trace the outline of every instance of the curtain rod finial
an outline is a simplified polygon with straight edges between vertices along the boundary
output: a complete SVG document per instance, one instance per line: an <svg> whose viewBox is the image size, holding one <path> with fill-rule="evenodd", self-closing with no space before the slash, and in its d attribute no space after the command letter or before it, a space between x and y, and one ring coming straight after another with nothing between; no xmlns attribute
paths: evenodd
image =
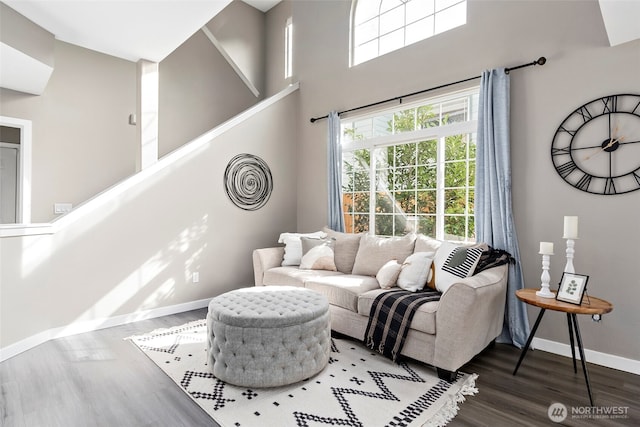
<svg viewBox="0 0 640 427"><path fill-rule="evenodd" d="M546 62L546 58L544 57L540 57L538 60L534 61L536 65L544 65Z"/></svg>
<svg viewBox="0 0 640 427"><path fill-rule="evenodd" d="M310 121L311 123L315 123L317 119L315 118L311 118Z"/></svg>

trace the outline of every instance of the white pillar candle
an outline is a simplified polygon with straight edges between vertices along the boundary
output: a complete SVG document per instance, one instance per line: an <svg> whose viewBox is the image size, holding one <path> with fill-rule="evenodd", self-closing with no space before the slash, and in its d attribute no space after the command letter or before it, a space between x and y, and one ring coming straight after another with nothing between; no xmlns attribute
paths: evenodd
<svg viewBox="0 0 640 427"><path fill-rule="evenodd" d="M563 238L568 239L578 239L578 216L564 216L564 233Z"/></svg>
<svg viewBox="0 0 640 427"><path fill-rule="evenodd" d="M553 242L540 242L540 249L539 253L545 255L553 255L553 246L554 246Z"/></svg>

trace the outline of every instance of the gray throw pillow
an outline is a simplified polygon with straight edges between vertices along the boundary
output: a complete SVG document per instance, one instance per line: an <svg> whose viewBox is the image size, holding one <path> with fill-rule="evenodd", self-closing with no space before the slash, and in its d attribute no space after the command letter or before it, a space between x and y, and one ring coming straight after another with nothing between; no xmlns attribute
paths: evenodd
<svg viewBox="0 0 640 427"><path fill-rule="evenodd" d="M373 235L365 235L361 238L352 273L358 275L376 276L377 273L384 264L391 260L397 260L401 265L408 256L412 254L414 250L415 234L411 233L401 237L381 237Z"/></svg>
<svg viewBox="0 0 640 427"><path fill-rule="evenodd" d="M337 271L334 260L334 245L335 241L332 239L320 239L316 238L302 237L301 240L303 254L299 268L303 269L322 270Z"/></svg>
<svg viewBox="0 0 640 427"><path fill-rule="evenodd" d="M326 233L328 237L335 239L334 251L335 255L335 263L338 271L347 274L351 274L362 235L363 234L357 234L337 232L325 226L322 231Z"/></svg>

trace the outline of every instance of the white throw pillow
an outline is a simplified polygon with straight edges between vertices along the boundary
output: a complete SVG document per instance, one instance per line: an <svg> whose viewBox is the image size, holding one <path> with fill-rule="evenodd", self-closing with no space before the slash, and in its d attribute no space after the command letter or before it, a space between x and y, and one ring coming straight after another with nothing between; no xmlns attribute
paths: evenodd
<svg viewBox="0 0 640 427"><path fill-rule="evenodd" d="M334 247L335 239L322 239L305 237L301 237L301 241L303 253L299 269L302 269L337 271L334 259Z"/></svg>
<svg viewBox="0 0 640 427"><path fill-rule="evenodd" d="M415 244L414 253L421 252L436 252L442 243L442 241L438 240L422 234L418 234L416 238Z"/></svg>
<svg viewBox="0 0 640 427"><path fill-rule="evenodd" d="M285 253L281 266L296 266L300 265L301 259L303 254L302 251L301 237L305 237L322 238L326 237L326 233L320 231L312 233L282 233L279 238L278 243L285 243Z"/></svg>
<svg viewBox="0 0 640 427"><path fill-rule="evenodd" d="M417 252L407 257L402 266L402 268L397 280L397 284L399 287L408 291L415 292L423 289L429 278L429 274L431 270L431 266L435 253L433 252Z"/></svg>
<svg viewBox="0 0 640 427"><path fill-rule="evenodd" d="M483 251L483 246L465 246L444 241L436 253L434 260L436 272L435 283L437 290L444 293L452 285L461 279L472 275Z"/></svg>
<svg viewBox="0 0 640 427"><path fill-rule="evenodd" d="M381 267L376 276L376 278L380 285L381 289L388 289L394 287L396 284L397 279L401 271L402 267L396 260L390 260Z"/></svg>

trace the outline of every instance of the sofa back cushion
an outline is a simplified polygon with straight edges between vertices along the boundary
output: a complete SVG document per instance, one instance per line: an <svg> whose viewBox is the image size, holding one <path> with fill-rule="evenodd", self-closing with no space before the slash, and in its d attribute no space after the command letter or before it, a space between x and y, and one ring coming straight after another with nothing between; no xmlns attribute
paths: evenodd
<svg viewBox="0 0 640 427"><path fill-rule="evenodd" d="M389 261L396 259L401 265L407 257L413 253L416 235L411 233L401 237L381 237L367 234L362 236L356 256L353 268L352 273L359 275L376 276L381 267Z"/></svg>
<svg viewBox="0 0 640 427"><path fill-rule="evenodd" d="M336 267L338 271L347 274L351 274L352 272L356 256L359 246L362 234L357 234L337 232L326 227L324 227L322 231L330 238L335 239L334 246L334 258Z"/></svg>

